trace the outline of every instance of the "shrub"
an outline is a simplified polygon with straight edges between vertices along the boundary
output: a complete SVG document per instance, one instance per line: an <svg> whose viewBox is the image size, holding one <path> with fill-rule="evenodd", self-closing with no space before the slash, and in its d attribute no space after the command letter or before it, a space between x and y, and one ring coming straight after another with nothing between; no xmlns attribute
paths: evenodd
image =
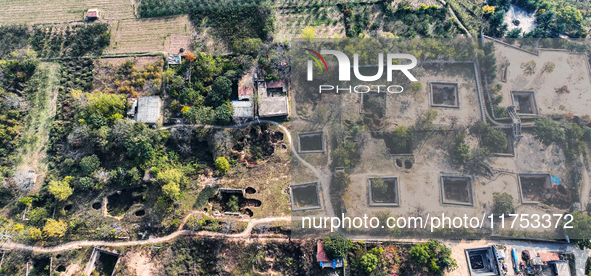
<svg viewBox="0 0 591 276"><path fill-rule="evenodd" d="M458 161L460 163L465 163L466 161L470 156L470 147L465 142L465 133L461 133L457 135L455 139L455 143L453 149L453 155L454 159Z"/></svg>
<svg viewBox="0 0 591 276"><path fill-rule="evenodd" d="M493 195L493 203L494 201L493 209L493 213L499 215L504 214L506 215L514 213L513 197L507 193L501 193L495 192Z"/></svg>
<svg viewBox="0 0 591 276"><path fill-rule="evenodd" d="M79 179L78 187L79 187L84 190L89 190L94 188L94 182L92 178L88 177L83 177Z"/></svg>
<svg viewBox="0 0 591 276"><path fill-rule="evenodd" d="M399 153L403 153L408 151L410 139L411 138L410 134L405 127L406 126L399 126L392 132L393 150L394 152Z"/></svg>
<svg viewBox="0 0 591 276"><path fill-rule="evenodd" d="M342 234L336 232L332 232L328 237L323 240L324 246L325 252L326 250L327 256L331 259L335 259L344 258L349 250L353 246L351 240L343 238Z"/></svg>
<svg viewBox="0 0 591 276"><path fill-rule="evenodd" d="M451 249L444 244L436 240L431 239L426 243L415 244L409 251L410 259L415 262L422 265L427 266L430 272L436 275L443 275L445 270L452 271L457 269L457 264L455 259L451 258Z"/></svg>
<svg viewBox="0 0 591 276"><path fill-rule="evenodd" d="M230 166L229 162L228 161L225 157L218 157L215 162L216 169L222 174L224 174L229 170Z"/></svg>

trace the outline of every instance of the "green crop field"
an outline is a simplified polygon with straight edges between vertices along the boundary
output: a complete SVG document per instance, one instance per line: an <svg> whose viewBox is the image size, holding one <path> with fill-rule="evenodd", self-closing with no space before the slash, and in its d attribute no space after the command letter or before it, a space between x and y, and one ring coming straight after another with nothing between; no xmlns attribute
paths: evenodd
<svg viewBox="0 0 591 276"><path fill-rule="evenodd" d="M132 4L133 1L127 0L54 0L50 1L38 0L0 0L0 25L7 25L19 23L28 23L32 24L39 23L57 23L83 20L87 10L91 8L98 8L103 19L114 20L135 18L135 9L138 4Z"/></svg>

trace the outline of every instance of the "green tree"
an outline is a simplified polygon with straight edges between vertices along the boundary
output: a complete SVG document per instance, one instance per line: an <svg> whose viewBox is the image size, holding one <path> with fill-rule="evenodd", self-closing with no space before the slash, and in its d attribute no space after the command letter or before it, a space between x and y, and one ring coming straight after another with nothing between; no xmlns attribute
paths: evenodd
<svg viewBox="0 0 591 276"><path fill-rule="evenodd" d="M210 90L207 95L206 100L208 104L213 107L217 107L221 105L230 97L232 90L232 84L231 80L223 76L216 78Z"/></svg>
<svg viewBox="0 0 591 276"><path fill-rule="evenodd" d="M540 118L535 121L535 127L534 134L536 138L546 145L549 145L554 142L561 142L565 140L565 133L558 123L550 118L546 117L544 118Z"/></svg>
<svg viewBox="0 0 591 276"><path fill-rule="evenodd" d="M344 192L349 186L351 182L350 175L343 171L338 171L332 179L331 191L334 192Z"/></svg>
<svg viewBox="0 0 591 276"><path fill-rule="evenodd" d="M172 169L168 169L158 172L157 177L157 181L162 185L166 185L172 183L180 183L183 176L183 173L178 169L174 169L170 168Z"/></svg>
<svg viewBox="0 0 591 276"><path fill-rule="evenodd" d="M125 95L117 94L108 94L101 92L97 92L93 93L86 93L88 102L86 105L86 112L89 116L93 114L97 114L107 119L111 124L118 119L123 118L129 108L129 104Z"/></svg>
<svg viewBox="0 0 591 276"><path fill-rule="evenodd" d="M343 167L348 169L355 165L358 159L356 152L356 148L354 143L350 141L343 141L331 154L335 167Z"/></svg>
<svg viewBox="0 0 591 276"><path fill-rule="evenodd" d="M179 200L181 196L181 191L179 183L172 182L162 186L162 189L163 193L171 199L174 200Z"/></svg>
<svg viewBox="0 0 591 276"><path fill-rule="evenodd" d="M330 259L335 259L344 258L349 250L353 246L351 240L344 238L341 234L337 232L332 232L327 238L323 239L324 247L325 251Z"/></svg>
<svg viewBox="0 0 591 276"><path fill-rule="evenodd" d="M386 103L383 98L377 97L371 97L366 103L365 101L364 108L365 110L374 114L380 117L384 117L386 110Z"/></svg>
<svg viewBox="0 0 591 276"><path fill-rule="evenodd" d="M33 199L32 197L28 196L27 197L23 197L19 199L19 203L20 203L26 206L30 207L32 203Z"/></svg>
<svg viewBox="0 0 591 276"><path fill-rule="evenodd" d="M197 107L194 107L189 109L187 112L183 113L183 117L184 115L190 123L192 123L213 124L215 121L215 112L211 107L207 106L201 106Z"/></svg>
<svg viewBox="0 0 591 276"><path fill-rule="evenodd" d="M53 180L49 182L48 188L48 192L54 196L57 200L62 201L68 198L73 193L73 189L71 188L69 184L68 177L65 177L67 178L61 181Z"/></svg>
<svg viewBox="0 0 591 276"><path fill-rule="evenodd" d="M90 190L94 188L94 182L92 178L90 177L83 177L79 179L78 186L79 187L84 190Z"/></svg>
<svg viewBox="0 0 591 276"><path fill-rule="evenodd" d="M585 248L591 249L591 240L588 238L591 237L591 217L586 214L576 211L572 213L573 219L569 226L572 226L572 228L565 228L565 234L569 236L574 243L578 245L581 250Z"/></svg>
<svg viewBox="0 0 591 276"><path fill-rule="evenodd" d="M556 22L559 24L564 24L568 31L574 31L579 29L583 21L583 17L580 11L574 7L569 5L561 5L561 8L558 9L556 13Z"/></svg>
<svg viewBox="0 0 591 276"><path fill-rule="evenodd" d="M409 150L410 134L405 127L406 126L398 126L392 134L393 148L394 152L397 153L405 153Z"/></svg>
<svg viewBox="0 0 591 276"><path fill-rule="evenodd" d="M45 224L43 228L43 234L48 238L63 237L65 234L67 230L68 226L66 223L61 220L48 219Z"/></svg>
<svg viewBox="0 0 591 276"><path fill-rule="evenodd" d="M455 259L451 258L451 249L444 244L431 238L427 243L420 243L413 246L409 251L410 259L419 264L426 266L433 275L444 275L445 270L452 271L457 269L457 264Z"/></svg>
<svg viewBox="0 0 591 276"><path fill-rule="evenodd" d="M226 204L226 209L230 212L237 212L239 211L239 207L238 203L239 200L237 196L233 195L232 195Z"/></svg>
<svg viewBox="0 0 591 276"><path fill-rule="evenodd" d="M506 193L501 193L495 192L493 195L493 203L494 201L493 209L493 213L499 215L504 214L506 215L514 213L515 209L514 208L513 202L513 198L510 194Z"/></svg>
<svg viewBox="0 0 591 276"><path fill-rule="evenodd" d="M155 150L153 145L151 141L146 137L141 137L133 140L130 140L125 143L125 146L130 156L130 157L143 164L153 159L155 154Z"/></svg>
<svg viewBox="0 0 591 276"><path fill-rule="evenodd" d="M215 108L215 120L216 124L222 125L226 125L230 123L232 120L233 111L233 107L228 103L227 102Z"/></svg>
<svg viewBox="0 0 591 276"><path fill-rule="evenodd" d="M224 157L218 157L215 162L215 166L218 171L223 175L224 174L229 170L230 166L230 165L226 158Z"/></svg>
<svg viewBox="0 0 591 276"><path fill-rule="evenodd" d="M522 30L521 28L516 28L514 29L513 29L507 33L507 38L511 38L515 39L517 38L521 38L521 34Z"/></svg>
<svg viewBox="0 0 591 276"><path fill-rule="evenodd" d="M378 261L378 257L375 255L371 253L367 253L361 257L360 260L358 267L364 272L367 274L369 274L375 270L377 269Z"/></svg>
<svg viewBox="0 0 591 276"><path fill-rule="evenodd" d="M239 39L233 42L232 46L232 50L237 53L242 54L256 54L259 48L262 44L262 42L260 38L242 38L244 39Z"/></svg>
<svg viewBox="0 0 591 276"><path fill-rule="evenodd" d="M90 155L83 158L80 162L80 166L83 172L87 174L91 174L98 170L101 164L100 160L99 160L98 156L94 155Z"/></svg>
<svg viewBox="0 0 591 276"><path fill-rule="evenodd" d="M504 132L498 129L492 128L490 128L486 134L482 139L483 144L491 150L491 152L495 153L499 153L504 152L507 147L508 141Z"/></svg>
<svg viewBox="0 0 591 276"><path fill-rule="evenodd" d="M30 221L33 225L38 225L38 226L42 225L42 223L49 215L46 209L41 207L36 207L27 214L28 217Z"/></svg>
<svg viewBox="0 0 591 276"><path fill-rule="evenodd" d="M591 141L591 128L586 126L583 126L582 129L583 135L582 139L585 141Z"/></svg>
<svg viewBox="0 0 591 276"><path fill-rule="evenodd" d="M203 101L203 99L200 95L199 92L194 90L190 88L184 88L181 92L178 98L179 102L183 104L186 104L194 106L200 105Z"/></svg>

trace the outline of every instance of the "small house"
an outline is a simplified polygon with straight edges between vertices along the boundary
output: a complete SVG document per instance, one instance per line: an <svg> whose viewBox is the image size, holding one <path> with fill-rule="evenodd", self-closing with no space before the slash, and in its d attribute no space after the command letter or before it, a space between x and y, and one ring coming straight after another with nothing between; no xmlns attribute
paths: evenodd
<svg viewBox="0 0 591 276"><path fill-rule="evenodd" d="M325 247L324 246L323 242L319 241L317 244L317 260L319 263L320 267L325 268L334 268L332 269L344 267L343 266L344 262L343 263L343 258L337 259L329 259L323 247Z"/></svg>
<svg viewBox="0 0 591 276"><path fill-rule="evenodd" d="M253 94L254 90L253 87L250 87L239 87L238 92L238 99L231 102L233 109L233 117L235 121L243 119L250 119L254 118L254 105Z"/></svg>
<svg viewBox="0 0 591 276"><path fill-rule="evenodd" d="M98 9L94 8L93 9L89 9L86 14L87 18L90 19L95 19L99 18L99 13Z"/></svg>
<svg viewBox="0 0 591 276"><path fill-rule="evenodd" d="M150 124L156 124L160 118L161 113L161 109L162 103L160 97L156 96L147 96L145 97L141 97L138 99L136 121L145 123Z"/></svg>
<svg viewBox="0 0 591 276"><path fill-rule="evenodd" d="M259 104L258 111L259 117L266 117L289 116L289 107L285 80L277 80L268 82L260 81L257 83L258 89L258 100Z"/></svg>

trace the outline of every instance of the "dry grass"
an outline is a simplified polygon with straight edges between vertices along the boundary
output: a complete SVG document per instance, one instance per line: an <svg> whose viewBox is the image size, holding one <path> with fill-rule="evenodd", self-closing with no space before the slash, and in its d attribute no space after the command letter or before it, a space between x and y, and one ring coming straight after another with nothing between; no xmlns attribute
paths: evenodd
<svg viewBox="0 0 591 276"><path fill-rule="evenodd" d="M98 8L102 14L102 19L111 20L118 20L135 18L135 9L138 4L132 4L134 1L126 0L112 0L108 1L102 0L73 1L69 0L56 0L52 1L34 0L4 0L0 2L1 9L0 10L0 25L23 23L54 23L83 20L87 10L91 8Z"/></svg>
<svg viewBox="0 0 591 276"><path fill-rule="evenodd" d="M177 37L190 36L194 30L187 16L182 16L170 16L137 20L133 19L120 20L111 24L111 46L104 52L109 54L124 53L156 52L169 50L171 41L171 37Z"/></svg>

